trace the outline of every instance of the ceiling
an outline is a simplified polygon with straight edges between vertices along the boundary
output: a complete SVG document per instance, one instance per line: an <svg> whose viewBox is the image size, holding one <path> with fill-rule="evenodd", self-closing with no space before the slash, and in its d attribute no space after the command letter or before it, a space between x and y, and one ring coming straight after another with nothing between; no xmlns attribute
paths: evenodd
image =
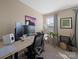
<svg viewBox="0 0 79 59"><path fill-rule="evenodd" d="M45 14L53 12L64 9L69 8L75 6L77 6L78 2L78 0L20 0L20 1L34 9L43 14Z"/></svg>

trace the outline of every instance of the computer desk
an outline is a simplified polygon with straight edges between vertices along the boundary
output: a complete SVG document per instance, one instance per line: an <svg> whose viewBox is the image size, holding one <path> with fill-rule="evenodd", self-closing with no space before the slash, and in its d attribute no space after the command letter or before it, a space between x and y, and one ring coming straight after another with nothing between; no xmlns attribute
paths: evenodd
<svg viewBox="0 0 79 59"><path fill-rule="evenodd" d="M4 45L1 41L0 44L0 59L4 59L10 56L15 54L16 53L24 49L32 44L34 40L34 36L28 36L30 37L22 38L22 40L17 41L12 44L8 45ZM25 41L22 41L23 40Z"/></svg>

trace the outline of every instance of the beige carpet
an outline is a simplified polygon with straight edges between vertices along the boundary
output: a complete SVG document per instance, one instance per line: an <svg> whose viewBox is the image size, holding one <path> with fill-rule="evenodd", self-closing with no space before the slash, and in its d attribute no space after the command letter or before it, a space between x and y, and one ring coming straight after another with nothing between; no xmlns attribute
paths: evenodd
<svg viewBox="0 0 79 59"><path fill-rule="evenodd" d="M45 59L78 59L78 57L77 53L73 52L66 51L61 49L57 47L54 47L53 45L46 43L45 44L45 50L42 54L44 58ZM25 56L20 56L20 58L18 59L27 59L27 57Z"/></svg>
<svg viewBox="0 0 79 59"><path fill-rule="evenodd" d="M43 52L43 55L44 59L78 59L78 56L76 52L71 52L64 50L61 49L57 47L52 46L54 45L49 44L45 44L45 52Z"/></svg>

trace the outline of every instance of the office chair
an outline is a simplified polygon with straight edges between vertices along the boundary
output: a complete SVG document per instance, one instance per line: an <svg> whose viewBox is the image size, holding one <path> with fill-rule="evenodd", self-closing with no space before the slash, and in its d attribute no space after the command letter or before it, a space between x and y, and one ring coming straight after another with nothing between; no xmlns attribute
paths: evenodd
<svg viewBox="0 0 79 59"><path fill-rule="evenodd" d="M43 35L41 34L37 35L36 35L34 43L34 48L37 52L37 50L41 51L39 50L40 48L42 52L43 48Z"/></svg>
<svg viewBox="0 0 79 59"><path fill-rule="evenodd" d="M43 51L43 35L42 34L38 35L38 37L36 39L35 46L34 44L35 54L35 59L39 59L37 58L43 59L43 57L41 55Z"/></svg>
<svg viewBox="0 0 79 59"><path fill-rule="evenodd" d="M39 57L43 51L43 46L44 42L43 41L43 36L45 35L41 34L36 34L38 35L35 35L34 41L32 45L28 48L28 58L31 59L35 59L37 54Z"/></svg>

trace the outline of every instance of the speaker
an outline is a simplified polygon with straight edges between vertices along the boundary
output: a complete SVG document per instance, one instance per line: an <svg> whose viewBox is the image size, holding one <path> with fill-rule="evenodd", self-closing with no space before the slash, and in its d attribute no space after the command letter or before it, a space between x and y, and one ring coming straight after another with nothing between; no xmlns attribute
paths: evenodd
<svg viewBox="0 0 79 59"><path fill-rule="evenodd" d="M3 43L6 44L12 44L15 40L14 34L12 32L11 34L5 35L1 38L3 38Z"/></svg>

